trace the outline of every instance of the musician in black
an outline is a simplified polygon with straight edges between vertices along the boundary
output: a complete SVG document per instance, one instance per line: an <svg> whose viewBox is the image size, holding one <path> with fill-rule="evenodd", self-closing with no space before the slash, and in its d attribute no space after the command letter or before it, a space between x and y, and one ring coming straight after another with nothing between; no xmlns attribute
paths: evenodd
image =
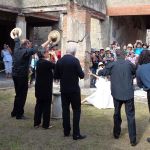
<svg viewBox="0 0 150 150"><path fill-rule="evenodd" d="M70 45L67 50L66 52L67 54L65 55L57 62L55 72L55 78L60 80L61 95L63 114L63 120L64 136L69 136L70 134L71 127L70 122L70 104L71 104L73 112L73 138L74 140L83 139L87 136L80 135L80 130L79 126L81 110L81 100L79 82L79 78L82 79L84 78L84 74L80 65L79 59L75 58L76 49L74 46Z"/></svg>

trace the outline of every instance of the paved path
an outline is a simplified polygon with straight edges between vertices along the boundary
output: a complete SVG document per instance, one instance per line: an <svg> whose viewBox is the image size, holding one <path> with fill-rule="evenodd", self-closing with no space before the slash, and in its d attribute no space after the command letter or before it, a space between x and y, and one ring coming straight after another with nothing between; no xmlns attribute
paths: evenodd
<svg viewBox="0 0 150 150"><path fill-rule="evenodd" d="M14 87L13 80L11 79L7 79L6 80L5 75L4 73L0 73L0 90L3 89L12 88ZM147 103L147 100L146 96L147 98L147 93L141 89L139 89L135 84L135 100L138 101L142 102ZM91 94L96 91L96 88L88 88L84 89L86 88L81 88L81 90L82 94L86 96L87 94L87 96ZM59 85L54 83L54 90L59 90Z"/></svg>

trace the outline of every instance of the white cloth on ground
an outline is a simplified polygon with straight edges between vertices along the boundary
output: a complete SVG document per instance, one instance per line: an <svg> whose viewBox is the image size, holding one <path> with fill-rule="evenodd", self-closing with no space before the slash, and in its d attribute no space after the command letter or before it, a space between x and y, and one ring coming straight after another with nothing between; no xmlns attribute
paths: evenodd
<svg viewBox="0 0 150 150"><path fill-rule="evenodd" d="M84 99L87 101L87 102L93 105L97 108L102 109L110 108L114 108L113 99L111 95L110 85L110 81L109 81L106 79L102 77L99 77L99 79L97 79L96 84L95 83L97 90L96 88L96 92Z"/></svg>

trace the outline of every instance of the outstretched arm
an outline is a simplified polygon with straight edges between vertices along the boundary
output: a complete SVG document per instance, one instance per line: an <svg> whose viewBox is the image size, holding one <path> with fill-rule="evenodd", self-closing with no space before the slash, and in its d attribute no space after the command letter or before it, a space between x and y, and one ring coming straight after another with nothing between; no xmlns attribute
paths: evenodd
<svg viewBox="0 0 150 150"><path fill-rule="evenodd" d="M99 76L98 76L94 74L93 74L90 70L88 74L98 79L99 79Z"/></svg>
<svg viewBox="0 0 150 150"><path fill-rule="evenodd" d="M48 39L48 40L41 45L43 48L46 48L48 45L49 44L52 42Z"/></svg>

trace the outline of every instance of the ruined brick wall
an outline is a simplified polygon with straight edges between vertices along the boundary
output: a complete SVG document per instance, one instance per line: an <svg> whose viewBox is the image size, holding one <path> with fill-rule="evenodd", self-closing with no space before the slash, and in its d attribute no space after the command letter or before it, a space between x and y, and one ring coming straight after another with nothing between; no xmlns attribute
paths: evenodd
<svg viewBox="0 0 150 150"><path fill-rule="evenodd" d="M90 24L91 26L90 14L84 9L81 8L83 7L79 7L76 5L68 5L68 13L63 15L62 30L62 52L64 55L66 51L67 41L74 41L75 44L76 42L77 51L76 56L80 61L81 65L85 72L87 72L88 72L90 60L89 54L91 46L90 39ZM84 79L84 83L82 83L82 86L89 87L89 77L86 73L86 75Z"/></svg>

